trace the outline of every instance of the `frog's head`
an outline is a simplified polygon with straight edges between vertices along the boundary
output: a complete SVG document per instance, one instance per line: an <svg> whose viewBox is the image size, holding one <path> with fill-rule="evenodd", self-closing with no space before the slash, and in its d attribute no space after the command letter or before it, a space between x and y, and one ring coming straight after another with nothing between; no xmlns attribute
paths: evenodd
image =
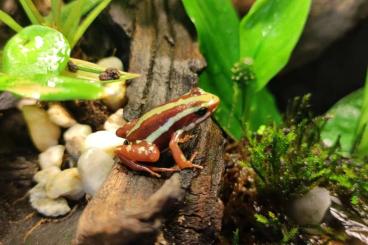
<svg viewBox="0 0 368 245"><path fill-rule="evenodd" d="M207 92L197 87L190 90L190 91L179 98L178 101L182 106L182 113L186 114L183 121L183 130L189 130L191 129L212 115L218 106L220 102L219 98L217 96ZM185 118L190 119L185 121Z"/></svg>

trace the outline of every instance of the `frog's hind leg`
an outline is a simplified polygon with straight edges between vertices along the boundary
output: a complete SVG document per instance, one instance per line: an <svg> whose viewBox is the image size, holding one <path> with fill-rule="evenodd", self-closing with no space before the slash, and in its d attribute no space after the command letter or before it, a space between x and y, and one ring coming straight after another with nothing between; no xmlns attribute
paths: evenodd
<svg viewBox="0 0 368 245"><path fill-rule="evenodd" d="M153 170L152 170L148 167L141 165L127 158L122 154L118 151L116 151L117 156L118 156L121 161L120 162L124 165L128 167L133 170L147 172L156 177L161 177L161 175L160 175Z"/></svg>

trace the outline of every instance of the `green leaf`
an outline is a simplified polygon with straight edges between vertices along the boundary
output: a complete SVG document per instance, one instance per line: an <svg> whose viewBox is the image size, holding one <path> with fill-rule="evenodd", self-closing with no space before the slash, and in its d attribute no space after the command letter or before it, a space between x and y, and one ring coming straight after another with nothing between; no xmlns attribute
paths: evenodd
<svg viewBox="0 0 368 245"><path fill-rule="evenodd" d="M5 12L1 10L0 11L0 21L4 23L16 32L18 32L22 30L24 28L18 24L10 15Z"/></svg>
<svg viewBox="0 0 368 245"><path fill-rule="evenodd" d="M361 112L355 133L355 139L360 138L360 140L356 148L356 153L364 156L367 155L368 149L368 97L368 72L367 70L363 99L361 108Z"/></svg>
<svg viewBox="0 0 368 245"><path fill-rule="evenodd" d="M340 136L341 151L348 154L352 149L353 144L355 139L355 131L358 124L358 121L361 114L361 109L363 101L363 91L364 90L360 89L346 96L336 103L327 113L327 115L332 118L328 120L321 133L321 138L326 145L330 146L334 145Z"/></svg>
<svg viewBox="0 0 368 245"><path fill-rule="evenodd" d="M62 27L62 32L68 40L70 42L72 42L73 39L75 34L75 30L76 30L80 22L82 16L82 12L80 10L85 3L86 0L79 0L77 5L70 11L66 21L65 20L65 24Z"/></svg>
<svg viewBox="0 0 368 245"><path fill-rule="evenodd" d="M39 74L28 76L20 76L4 74L0 74L0 90L4 91L8 91L20 96L35 99L49 101L57 101L79 99L93 100L102 98L105 94L105 87L100 83L95 81L54 75L55 74Z"/></svg>
<svg viewBox="0 0 368 245"><path fill-rule="evenodd" d="M52 23L57 29L60 25L61 14L62 0L51 0L51 11Z"/></svg>
<svg viewBox="0 0 368 245"><path fill-rule="evenodd" d="M204 0L198 1L184 0L183 3L188 15L196 27L200 44L200 50L206 59L207 67L201 74L199 84L204 89L219 96L221 101L216 113L215 117L222 127L231 137L239 139L243 134L243 126L240 117L240 111L236 112L232 111L233 99L233 87L231 79L232 74L231 71L233 64L239 60L239 20L230 0Z"/></svg>
<svg viewBox="0 0 368 245"><path fill-rule="evenodd" d="M73 37L71 41L71 47L73 48L79 40L83 35L88 28L101 12L110 4L111 0L102 0L85 18L75 32L70 35Z"/></svg>
<svg viewBox="0 0 368 245"><path fill-rule="evenodd" d="M33 4L32 0L19 0L19 1L27 15L30 20L32 24L41 24L45 22L44 18L41 15L34 4Z"/></svg>
<svg viewBox="0 0 368 245"><path fill-rule="evenodd" d="M256 214L254 215L256 219L256 221L257 221L263 224L270 224L270 221L264 216L260 214Z"/></svg>
<svg viewBox="0 0 368 245"><path fill-rule="evenodd" d="M3 52L2 63L2 71L8 74L21 75L43 74L50 73L59 74L66 66L69 58L70 50L69 44L62 34L54 29L48 27L37 25L31 25L23 29L9 40L6 44Z"/></svg>
<svg viewBox="0 0 368 245"><path fill-rule="evenodd" d="M255 90L260 90L285 66L301 34L309 12L311 0L299 0L295 1L285 0L257 0L249 12L242 20L240 26L240 57L250 58L254 61L253 70L256 76Z"/></svg>

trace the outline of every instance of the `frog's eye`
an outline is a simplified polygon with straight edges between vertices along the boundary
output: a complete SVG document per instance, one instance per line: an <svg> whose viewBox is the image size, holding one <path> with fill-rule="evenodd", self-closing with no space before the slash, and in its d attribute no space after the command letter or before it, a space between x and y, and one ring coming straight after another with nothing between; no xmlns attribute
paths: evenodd
<svg viewBox="0 0 368 245"><path fill-rule="evenodd" d="M129 141L127 140L126 140L122 143L125 145L129 145Z"/></svg>
<svg viewBox="0 0 368 245"><path fill-rule="evenodd" d="M203 107L201 108L194 113L199 116L203 116L207 113L208 109L205 107Z"/></svg>

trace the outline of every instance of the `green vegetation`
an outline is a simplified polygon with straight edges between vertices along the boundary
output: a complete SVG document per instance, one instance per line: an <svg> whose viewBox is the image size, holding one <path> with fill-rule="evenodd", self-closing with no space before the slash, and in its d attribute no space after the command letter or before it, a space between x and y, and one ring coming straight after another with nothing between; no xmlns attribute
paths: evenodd
<svg viewBox="0 0 368 245"><path fill-rule="evenodd" d="M288 207L291 202L317 186L325 187L334 195L342 200L346 208L357 209L366 204L368 200L368 165L359 158L347 158L340 154L341 149L338 143L328 148L321 142L320 135L327 119L322 117L313 118L310 114L308 105L309 95L302 98L296 98L286 114L283 124L279 125L261 126L257 132L249 131L245 138L241 141L237 150L240 154L240 167L250 173L254 172L254 182L250 184L255 186L256 194L250 197L261 208L254 210L254 223L259 223L258 225L252 224L257 229L266 230L278 238L278 242L287 243L295 239L300 232L304 232L303 227L296 224L288 216ZM348 236L340 236L330 228L322 227L315 227L326 236L343 241ZM232 202L243 202L247 199L239 195L231 198ZM238 181L245 188L250 188L245 185ZM232 184L236 186L237 182ZM328 229L330 233L326 234Z"/></svg>
<svg viewBox="0 0 368 245"><path fill-rule="evenodd" d="M321 138L327 145L340 144L341 146L341 152L347 155L353 154L354 156L366 157L368 150L368 132L366 128L368 121L368 72L367 74L366 83L364 88L356 91L345 97L335 104L326 114L331 118L326 124L322 131Z"/></svg>
<svg viewBox="0 0 368 245"><path fill-rule="evenodd" d="M74 1L66 5L59 0L52 0L52 10L49 16L43 17L37 10L32 1L24 0L20 2L33 25L23 28L4 12L0 12L0 19L18 33L7 42L2 53L2 66L0 72L0 90L8 91L20 96L42 100L98 99L109 95L104 84L111 82L125 82L125 80L137 77L137 75L116 70L119 78L101 82L98 76L106 70L94 64L73 58L74 71L70 72L66 64L71 61L70 56L71 50L89 26L101 11L109 4L111 0L91 1L84 0ZM88 15L81 21L82 15Z"/></svg>
<svg viewBox="0 0 368 245"><path fill-rule="evenodd" d="M208 66L200 76L200 86L207 90L216 94L221 98L221 104L216 113L216 119L224 130L233 138L238 140L245 135L245 126L256 131L260 125L271 121L280 122L281 118L272 96L265 87L269 80L279 72L287 62L292 51L303 29L309 11L311 0L290 1L286 0L279 0L271 1L259 0L255 2L250 11L244 18L240 21L229 0L207 0L199 1L183 0L186 11L196 27L201 51L205 56Z"/></svg>
<svg viewBox="0 0 368 245"><path fill-rule="evenodd" d="M73 48L87 29L101 12L105 8L107 7L111 0L75 0L65 5L62 0L51 0L51 13L47 16L42 16L32 1L33 0L20 0L20 2L29 19L33 25L42 25L51 27L61 32L66 38L70 44L71 48ZM0 20L6 24L15 31L18 32L23 28L8 14L0 10Z"/></svg>

